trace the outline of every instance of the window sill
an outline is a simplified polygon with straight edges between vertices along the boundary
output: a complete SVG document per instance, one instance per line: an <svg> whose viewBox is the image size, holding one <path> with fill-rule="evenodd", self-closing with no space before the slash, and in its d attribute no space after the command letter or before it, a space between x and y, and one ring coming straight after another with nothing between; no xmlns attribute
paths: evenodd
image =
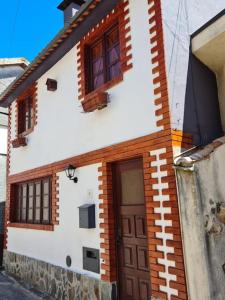
<svg viewBox="0 0 225 300"><path fill-rule="evenodd" d="M97 92L93 94L92 95L90 98L87 98L82 101L82 105L84 112L92 112L95 110L100 110L106 107L108 103L108 93L102 92Z"/></svg>
<svg viewBox="0 0 225 300"><path fill-rule="evenodd" d="M23 132L18 134L18 137L24 137L30 134L34 129L32 126L31 128Z"/></svg>
<svg viewBox="0 0 225 300"><path fill-rule="evenodd" d="M13 148L18 148L22 146L23 146L23 147L27 145L27 141L25 137L18 137L12 141L12 144Z"/></svg>
<svg viewBox="0 0 225 300"><path fill-rule="evenodd" d="M21 223L10 223L6 226L15 228L32 229L37 230L50 231L54 231L54 225L37 224Z"/></svg>
<svg viewBox="0 0 225 300"><path fill-rule="evenodd" d="M86 104L88 102L95 98L99 95L104 93L109 89L116 85L122 81L123 81L123 74L120 74L120 75L109 81L103 85L96 89L85 95L82 101L82 106L84 107ZM98 107L94 108L97 109L98 109Z"/></svg>

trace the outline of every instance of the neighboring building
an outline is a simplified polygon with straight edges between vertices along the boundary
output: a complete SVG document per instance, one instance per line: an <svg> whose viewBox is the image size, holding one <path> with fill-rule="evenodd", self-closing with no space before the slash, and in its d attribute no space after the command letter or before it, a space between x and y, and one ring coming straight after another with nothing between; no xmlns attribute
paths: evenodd
<svg viewBox="0 0 225 300"><path fill-rule="evenodd" d="M225 299L225 287L224 283L225 275L225 194L225 187L224 183L225 171L225 138L224 136L203 147L197 147L176 158L175 163L178 185L185 257L190 299L207 300L205 299L221 300ZM218 88L218 98L211 94L214 107L219 107L220 115L215 121L220 121L223 133L225 130L225 58L224 52L225 38L225 9L195 32L192 36L192 49L193 53L208 69L208 73L201 79L203 84L203 90L215 77L215 85L216 93ZM205 119L205 123L210 122L214 116L209 116ZM198 77L199 73L194 69L193 76Z"/></svg>
<svg viewBox="0 0 225 300"><path fill-rule="evenodd" d="M0 266L2 261L2 253L4 230L4 212L6 196L6 165L7 143L7 138L8 116L8 110L5 108L0 108ZM2 93L12 82L16 77L22 73L28 64L28 61L23 58L9 58L5 59L0 59L0 93Z"/></svg>
<svg viewBox="0 0 225 300"><path fill-rule="evenodd" d="M189 289L189 278L185 276L185 267L175 175L173 167L174 156L198 143L203 145L224 134L221 125L215 75L190 53L190 32L196 29L225 7L224 1L203 0L175 1L172 6L170 0L87 0L64 0L58 7L64 11L65 27L6 91L0 97L0 105L9 108L8 166L6 218L7 222L4 257L4 264L7 271L27 280L58 299L129 299L133 300L160 299L188 299Z"/></svg>

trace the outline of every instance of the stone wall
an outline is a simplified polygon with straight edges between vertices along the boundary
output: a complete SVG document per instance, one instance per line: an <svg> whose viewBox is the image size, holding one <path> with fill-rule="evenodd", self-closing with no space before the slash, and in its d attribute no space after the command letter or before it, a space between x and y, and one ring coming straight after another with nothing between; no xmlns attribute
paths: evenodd
<svg viewBox="0 0 225 300"><path fill-rule="evenodd" d="M104 282L79 274L45 262L14 253L4 250L4 259L3 263L7 272L10 274L23 280L44 292L46 292L58 300L64 299L69 300L111 300L116 299L115 292L115 288L114 284Z"/></svg>
<svg viewBox="0 0 225 300"><path fill-rule="evenodd" d="M225 152L225 137L217 140L212 144L206 147L201 151L191 154L191 156L185 158L184 162L179 164L176 170L179 193L180 208L182 228L184 244L184 249L189 295L190 299L205 300L225 300L225 208L225 187L224 183L225 173L225 166L224 162ZM222 141L223 145L220 145Z"/></svg>

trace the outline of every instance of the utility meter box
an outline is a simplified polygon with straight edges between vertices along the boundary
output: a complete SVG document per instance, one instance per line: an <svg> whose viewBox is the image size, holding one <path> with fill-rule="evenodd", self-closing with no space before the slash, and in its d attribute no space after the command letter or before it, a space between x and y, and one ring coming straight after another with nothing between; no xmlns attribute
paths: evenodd
<svg viewBox="0 0 225 300"><path fill-rule="evenodd" d="M97 249L95 249L83 247L83 268L86 270L91 271L97 273L101 272L100 271L100 267L99 250Z"/></svg>
<svg viewBox="0 0 225 300"><path fill-rule="evenodd" d="M85 204L79 207L79 226L80 228L84 228L89 229L94 228L96 227L95 216L95 204Z"/></svg>

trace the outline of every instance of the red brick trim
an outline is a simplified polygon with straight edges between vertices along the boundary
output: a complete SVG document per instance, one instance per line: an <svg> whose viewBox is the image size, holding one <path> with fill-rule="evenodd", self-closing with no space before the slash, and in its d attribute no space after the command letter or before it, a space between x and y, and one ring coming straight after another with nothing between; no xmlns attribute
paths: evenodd
<svg viewBox="0 0 225 300"><path fill-rule="evenodd" d="M101 257L102 261L101 268L101 279L105 281L113 282L117 280L116 261L115 235L114 207L113 203L112 186L112 175L111 164L104 162L98 171L100 172L99 181L100 184L98 189L102 191L99 196L100 204L99 206L100 210L100 229L101 233L100 235L102 242L100 247L101 249Z"/></svg>
<svg viewBox="0 0 225 300"><path fill-rule="evenodd" d="M108 93L102 92L94 92L96 93L91 93L91 97L90 94L82 101L82 105L84 112L91 112L97 109L100 110L106 107L108 103Z"/></svg>
<svg viewBox="0 0 225 300"><path fill-rule="evenodd" d="M9 222L8 227L17 228L30 229L35 230L39 230L52 231L54 230L54 226L52 225L34 224L29 224L25 223L27 224L19 223L10 223Z"/></svg>
<svg viewBox="0 0 225 300"><path fill-rule="evenodd" d="M149 20L150 28L149 32L150 34L151 52L152 56L151 61L153 66L152 70L153 78L154 91L155 99L156 111L155 113L158 118L157 127L162 130L171 129L169 101L168 89L167 82L166 67L164 45L163 26L162 21L161 0L148 0L149 8L149 12L150 18Z"/></svg>
<svg viewBox="0 0 225 300"><path fill-rule="evenodd" d="M50 225L40 224L31 224L11 223L11 222L14 204L13 185L15 183L11 183L9 179L10 177L9 175L7 178L7 196L5 214L5 232L6 230L5 239L5 248L7 248L7 237L8 227L22 228L33 229L41 230L54 231L54 227L55 225L59 225L59 178L57 174L53 172L49 172L45 171L42 176L38 176L30 170L26 177L27 178L21 177L19 177L20 180L16 182L30 181L28 180L38 179L38 178L51 176L52 186L52 192L51 219L51 223Z"/></svg>
<svg viewBox="0 0 225 300"><path fill-rule="evenodd" d="M126 159L130 157L141 155L144 152L163 147L167 145L171 145L170 131L161 131L149 135L124 142L111 146L72 157L30 170L15 174L9 176L9 184L13 183L20 182L28 180L32 178L37 178L46 176L63 171L70 164L80 167L96 163L100 163L103 161L111 162L120 159Z"/></svg>
<svg viewBox="0 0 225 300"><path fill-rule="evenodd" d="M160 277L160 272L164 272L164 266L156 260L164 255L157 247L163 240L156 236L157 232L161 232L161 228L155 223L158 217L161 221L161 216L153 210L160 204L152 198L159 194L167 195L169 201L164 203L165 207L171 208L171 212L164 215L165 219L171 219L172 226L164 229L169 232L174 230L173 238L166 240L167 246L174 247L176 255L169 253L167 259L175 264L168 269L169 274L179 273L175 280L167 283L172 286L181 282L184 277L184 267L182 259L182 244L180 234L178 204L176 193L175 175L172 167L173 159L170 130L166 130L146 136L101 149L73 157L31 170L9 176L8 180L9 184L28 180L31 178L36 178L58 173L64 170L70 163L79 167L96 163L102 163L102 167L99 168L100 176L99 175L100 203L100 219L101 237L102 241L101 245L102 271L102 279L109 281L116 281L115 254L115 243L113 223L112 195L111 162L142 156L144 160L144 174L147 214L149 241L149 252L153 295L162 299L169 299L166 294L161 291L161 286L166 286L166 282L164 278ZM53 176L53 181L55 193L55 198L56 225L58 220L58 185L57 178ZM158 160L161 160L160 170L166 172L160 180L157 174L157 170L153 163ZM166 153L150 156L149 152L164 149ZM178 290L178 296L184 293L185 284L182 284ZM158 186L159 180L167 185L163 189ZM10 195L8 192L7 207L10 200Z"/></svg>
<svg viewBox="0 0 225 300"><path fill-rule="evenodd" d="M121 50L121 66L122 74L132 68L132 65L131 43L129 10L129 0L121 0L115 9L110 13L98 24L86 35L81 40L77 47L77 58L78 78L79 100L83 100L87 93L86 85L87 77L86 79L85 62L85 46L91 43L99 36L111 26L117 22L119 23L120 44ZM108 82L93 92L103 92L110 88L124 79L122 75Z"/></svg>
<svg viewBox="0 0 225 300"><path fill-rule="evenodd" d="M16 127L15 125L16 133L16 137L23 136L23 137L31 133L34 129L34 128L37 124L37 115L38 111L37 98L37 82L35 82L25 91L17 98L16 105L15 113ZM20 121L18 115L18 107L20 102L27 98L28 97L32 97L32 99L34 114L33 123L31 128L25 132L24 132L21 134L20 135L18 131L19 127L19 123Z"/></svg>
<svg viewBox="0 0 225 300"><path fill-rule="evenodd" d="M24 137L18 137L12 141L12 144L13 148L17 148L21 146L26 146L27 144L26 138Z"/></svg>
<svg viewBox="0 0 225 300"><path fill-rule="evenodd" d="M51 218L53 226L54 225L59 225L59 176L55 173L53 173L52 178L52 213Z"/></svg>
<svg viewBox="0 0 225 300"><path fill-rule="evenodd" d="M7 183L7 199L6 204L5 225L10 221L10 208L12 201L12 193L10 193L10 188L12 184L16 183L30 180L34 178L39 178L47 176L52 176L52 199L53 213L52 217L54 225L57 225L59 221L58 208L59 210L59 198L58 191L59 185L57 173L63 171L70 164L80 167L96 163L107 162L111 162L117 160L131 158L136 156L140 156L147 151L157 148L170 143L170 139L168 135L169 132L159 132L146 136L105 148L97 150L77 156L73 157L47 165L30 170L25 171L14 175L10 175L8 170ZM9 161L10 157L10 153L9 151L8 160ZM8 148L10 149L11 146L9 142ZM11 116L9 113L9 120L11 120ZM5 247L7 241L5 239ZM4 229L7 230L7 225ZM10 125L9 127L9 133L10 131ZM9 170L9 167L6 168ZM9 136L10 139L10 133Z"/></svg>
<svg viewBox="0 0 225 300"><path fill-rule="evenodd" d="M188 149L192 147L193 147L193 136L190 134L186 133L182 131L177 130L173 130L171 131L172 137L172 143L173 147L178 147L182 149Z"/></svg>
<svg viewBox="0 0 225 300"><path fill-rule="evenodd" d="M152 296L158 299L178 300L179 299L188 299L186 288L185 270L184 265L181 232L175 174L173 168L173 146L179 145L179 147L190 145L192 141L190 136L172 131L171 127L168 86L167 81L164 40L162 17L161 0L148 0L149 8L149 14L151 53L151 61L153 65L152 69L156 111L155 113L158 118L157 123L157 127L161 130L169 132L170 143L151 151L149 156L145 157L146 173L146 184L147 216L149 239L150 242L149 255L151 274L152 292Z"/></svg>

